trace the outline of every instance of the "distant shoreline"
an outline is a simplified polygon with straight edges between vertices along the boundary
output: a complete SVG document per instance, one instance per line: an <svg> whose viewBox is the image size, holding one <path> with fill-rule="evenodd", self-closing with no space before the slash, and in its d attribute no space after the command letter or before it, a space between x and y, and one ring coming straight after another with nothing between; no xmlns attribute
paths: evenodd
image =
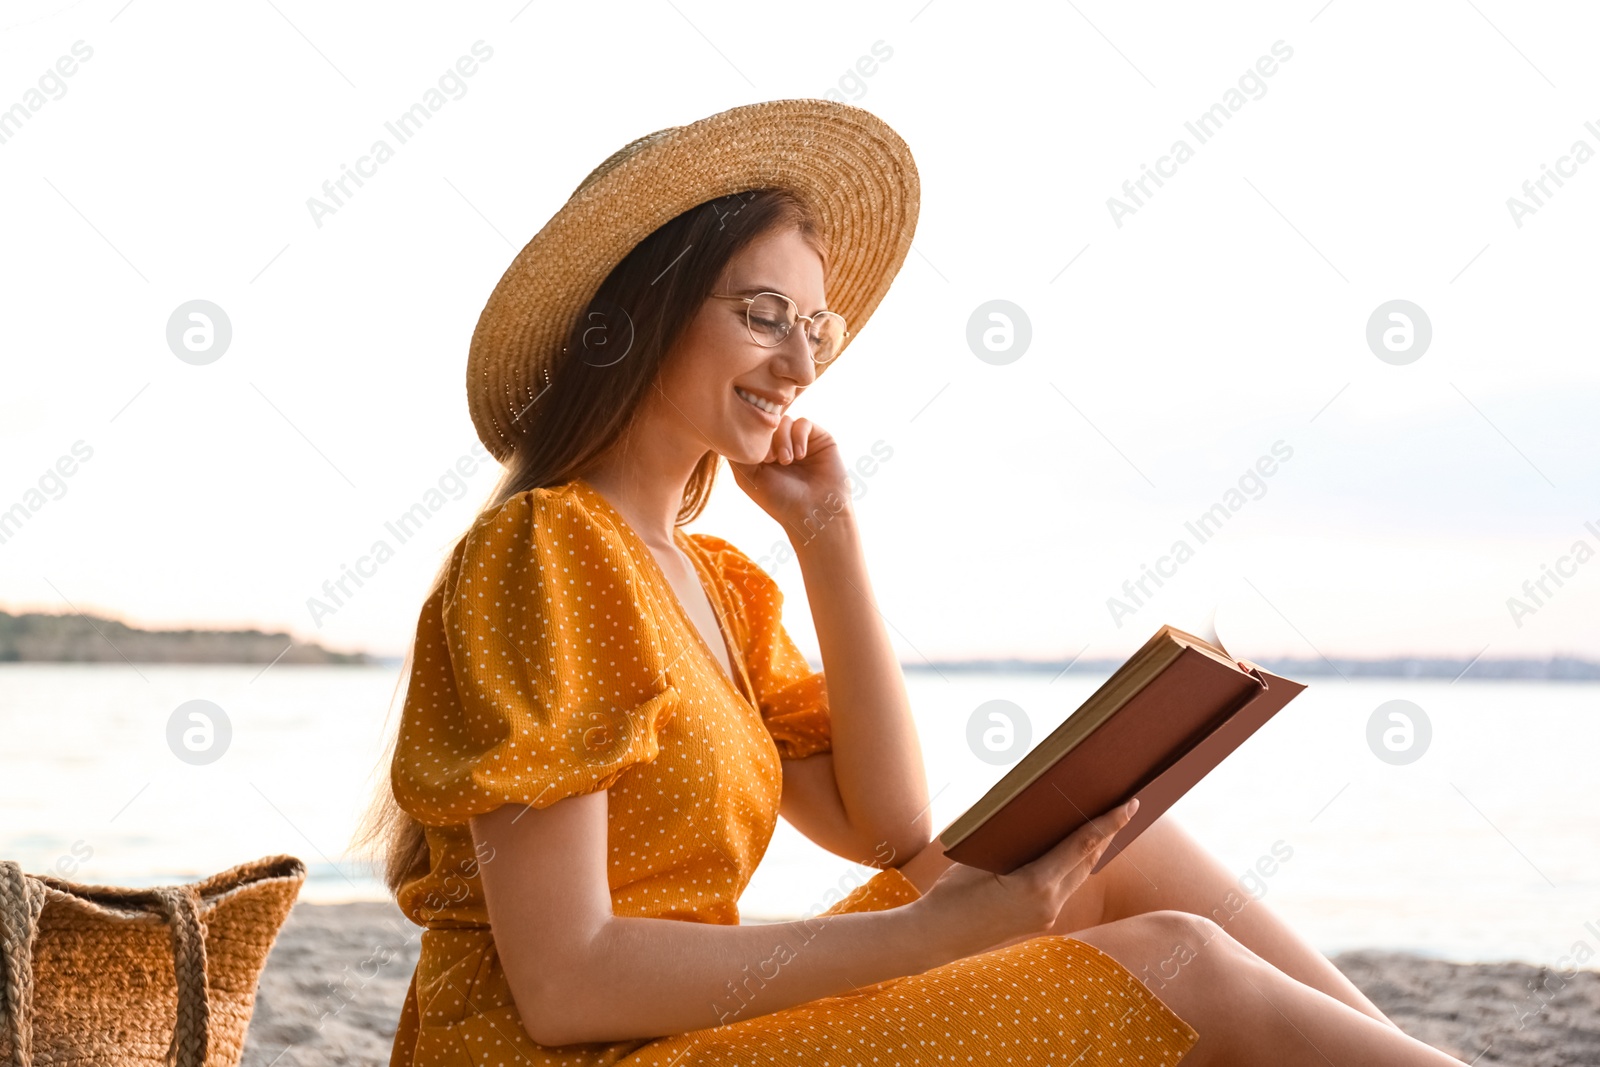
<svg viewBox="0 0 1600 1067"><path fill-rule="evenodd" d="M62 663L281 664L369 666L383 662L366 652L336 653L313 642L296 642L287 633L252 630L156 630L131 627L117 620L86 614L11 614L0 610L0 663Z"/></svg>
<svg viewBox="0 0 1600 1067"><path fill-rule="evenodd" d="M1545 660L1525 658L1490 659L1401 657L1365 659L1336 657L1331 659L1281 659L1265 658L1253 661L1263 668L1286 677L1371 677L1432 679L1600 681L1600 663L1573 657L1555 657ZM994 672L1060 674L1070 670L1086 674L1109 674L1124 662L1116 659L1095 659L1047 661L1016 659L967 659L900 664L906 672L931 673L940 672L963 673Z"/></svg>
<svg viewBox="0 0 1600 1067"><path fill-rule="evenodd" d="M141 663L266 665L271 664L399 667L404 657L331 651L314 642L297 642L288 633L253 630L157 630L132 627L118 621L94 615L9 614L0 610L0 663ZM1290 678L1316 677L1558 681L1600 681L1600 662L1559 656L1546 659L1421 657L1260 659L1259 665ZM1109 674L1123 662L1115 658L1044 660L1015 658L971 658L900 662L906 673L948 673Z"/></svg>

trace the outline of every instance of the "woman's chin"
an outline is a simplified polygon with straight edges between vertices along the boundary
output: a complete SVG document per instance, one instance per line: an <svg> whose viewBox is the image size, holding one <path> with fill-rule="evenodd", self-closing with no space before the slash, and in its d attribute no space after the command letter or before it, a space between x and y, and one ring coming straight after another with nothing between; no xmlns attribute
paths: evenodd
<svg viewBox="0 0 1600 1067"><path fill-rule="evenodd" d="M754 434L746 432L726 435L712 447L717 453L730 462L751 465L759 464L765 460L771 448L772 441L770 432L763 434Z"/></svg>
<svg viewBox="0 0 1600 1067"><path fill-rule="evenodd" d="M771 446L770 439L757 446L745 444L735 448L718 449L719 453L731 463L736 463L746 466L755 466L763 462L766 458Z"/></svg>

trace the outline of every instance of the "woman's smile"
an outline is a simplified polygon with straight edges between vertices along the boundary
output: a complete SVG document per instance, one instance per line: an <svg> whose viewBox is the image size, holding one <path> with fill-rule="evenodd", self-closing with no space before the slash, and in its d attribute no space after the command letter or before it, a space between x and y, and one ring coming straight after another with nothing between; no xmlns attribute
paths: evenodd
<svg viewBox="0 0 1600 1067"><path fill-rule="evenodd" d="M785 405L776 402L735 385L734 392L742 402L742 406L756 413L767 424L774 427L779 426Z"/></svg>

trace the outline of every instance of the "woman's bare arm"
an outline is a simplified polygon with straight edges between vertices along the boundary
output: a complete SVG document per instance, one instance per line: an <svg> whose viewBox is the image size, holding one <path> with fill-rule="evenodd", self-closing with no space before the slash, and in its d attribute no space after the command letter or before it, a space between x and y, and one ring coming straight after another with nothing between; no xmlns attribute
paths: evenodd
<svg viewBox="0 0 1600 1067"><path fill-rule="evenodd" d="M732 926L612 915L607 874L607 793L600 791L561 800L542 810L511 804L470 820L493 937L525 1030L543 1045L655 1037L742 1020L895 977L916 974L983 948L933 930L914 904L888 910L823 916L781 924Z"/></svg>
<svg viewBox="0 0 1600 1067"><path fill-rule="evenodd" d="M926 774L901 669L872 591L855 514L847 494L834 500L838 509L822 508L798 527L786 523L800 565L826 675L832 734L831 768L840 808L848 819L849 833L813 838L838 853L835 843L886 843L900 858L914 855L931 840L932 826ZM785 792L790 790L792 773L785 767ZM817 801L805 807L821 811L824 802Z"/></svg>
<svg viewBox="0 0 1600 1067"><path fill-rule="evenodd" d="M915 901L892 909L812 917L783 925L734 926L612 915L607 870L607 793L601 791L560 800L543 810L509 804L470 821L495 944L522 1022L532 1039L545 1045L655 1037L734 1022L934 967L1047 932L1111 840L1133 815L1133 802L1091 820L1039 858L1004 876L957 864L948 865Z"/></svg>

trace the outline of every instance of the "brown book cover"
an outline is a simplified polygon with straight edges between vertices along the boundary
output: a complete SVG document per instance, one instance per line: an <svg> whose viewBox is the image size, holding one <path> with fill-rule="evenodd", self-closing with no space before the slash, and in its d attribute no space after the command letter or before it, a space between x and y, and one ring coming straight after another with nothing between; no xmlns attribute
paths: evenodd
<svg viewBox="0 0 1600 1067"><path fill-rule="evenodd" d="M1004 875L1039 857L1085 823L1137 795L1140 809L1107 847L1091 873L1096 873L1306 686L1233 657L1220 647L1165 625L1061 725L1038 744L990 790L938 836L947 858Z"/></svg>

